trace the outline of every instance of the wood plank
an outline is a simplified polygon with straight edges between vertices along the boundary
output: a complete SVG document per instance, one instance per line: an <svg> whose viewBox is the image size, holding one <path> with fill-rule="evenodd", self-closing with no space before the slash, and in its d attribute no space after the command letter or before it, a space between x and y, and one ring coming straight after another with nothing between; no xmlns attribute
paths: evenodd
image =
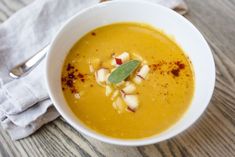
<svg viewBox="0 0 235 157"><path fill-rule="evenodd" d="M52 156L60 157L65 156L91 156L102 157L106 156L119 157L121 156L126 157L130 156L141 157L154 157L158 156L167 157L173 157L177 156L184 157L194 157L203 156L222 157L220 156L230 157L235 156L235 52L234 54L235 46L235 0L209 0L205 1L201 0L187 0L190 10L186 17L203 33L211 47L216 64L217 71L216 88L212 99L208 108L198 122L186 131L172 139L153 145L141 147L126 147L110 145L85 136L76 131L61 118L43 127L30 137L17 141L12 141L5 131L0 128L0 156L5 157L27 156L31 157ZM0 0L0 23L10 17L15 11L32 2L32 0Z"/></svg>

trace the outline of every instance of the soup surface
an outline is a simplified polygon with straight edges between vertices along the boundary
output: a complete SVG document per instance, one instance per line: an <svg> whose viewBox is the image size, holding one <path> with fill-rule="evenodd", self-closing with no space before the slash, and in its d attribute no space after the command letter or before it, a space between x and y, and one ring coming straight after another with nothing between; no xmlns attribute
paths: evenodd
<svg viewBox="0 0 235 157"><path fill-rule="evenodd" d="M183 116L190 104L193 96L194 88L194 81L193 70L190 61L181 48L172 40L162 32L145 24L133 23L118 23L98 28L87 34L83 37L73 46L65 60L62 73L62 85L64 96L68 104L72 111L77 117L81 121L89 128L107 136L125 139L134 139L152 136L161 133L173 125ZM137 60L141 62L128 77L120 83L114 84L107 79L110 74L128 60ZM129 95L127 89L125 94L123 89L127 86L129 87ZM139 81L133 80L139 73ZM130 83L134 88L130 90ZM101 77L107 75L106 79ZM124 57L128 54L128 58ZM145 70L141 68L145 66ZM140 71L143 71L141 76ZM128 97L128 100L124 99Z"/></svg>

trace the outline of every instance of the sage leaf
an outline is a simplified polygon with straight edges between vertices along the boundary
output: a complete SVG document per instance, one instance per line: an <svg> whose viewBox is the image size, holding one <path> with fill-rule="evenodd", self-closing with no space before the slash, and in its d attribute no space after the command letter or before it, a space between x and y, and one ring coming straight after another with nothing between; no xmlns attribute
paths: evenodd
<svg viewBox="0 0 235 157"><path fill-rule="evenodd" d="M140 61L136 60L132 60L128 62L121 65L110 74L109 79L108 77L109 82L116 84L119 83L124 80L129 76L130 76L131 73L140 65Z"/></svg>

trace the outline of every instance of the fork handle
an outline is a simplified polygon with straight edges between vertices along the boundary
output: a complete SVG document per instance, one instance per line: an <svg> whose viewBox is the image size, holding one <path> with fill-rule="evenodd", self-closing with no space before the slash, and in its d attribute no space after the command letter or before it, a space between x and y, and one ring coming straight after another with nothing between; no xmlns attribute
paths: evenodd
<svg viewBox="0 0 235 157"><path fill-rule="evenodd" d="M12 78L17 79L15 78L20 78L22 76L26 74L39 64L41 60L45 57L49 49L49 45L46 46L30 58L24 62L16 66L10 70L9 74Z"/></svg>

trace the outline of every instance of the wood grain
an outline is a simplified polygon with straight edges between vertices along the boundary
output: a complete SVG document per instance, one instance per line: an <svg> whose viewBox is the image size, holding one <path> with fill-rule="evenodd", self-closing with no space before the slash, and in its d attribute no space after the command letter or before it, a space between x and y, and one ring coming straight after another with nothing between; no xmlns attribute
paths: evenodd
<svg viewBox="0 0 235 157"><path fill-rule="evenodd" d="M190 10L186 17L203 33L211 47L214 56L217 72L216 85L214 94L209 106L206 111L196 124L181 134L169 140L157 144L140 147L123 147L106 144L85 136L76 131L61 118L59 118L43 127L30 137L17 141L12 141L5 131L0 128L0 156L5 157L36 157L53 156L58 157L71 156L78 156L87 157L91 156L100 157L110 156L115 157L177 157L231 157L235 157L235 0L187 0ZM15 12L33 0L0 0L0 24L8 18Z"/></svg>

